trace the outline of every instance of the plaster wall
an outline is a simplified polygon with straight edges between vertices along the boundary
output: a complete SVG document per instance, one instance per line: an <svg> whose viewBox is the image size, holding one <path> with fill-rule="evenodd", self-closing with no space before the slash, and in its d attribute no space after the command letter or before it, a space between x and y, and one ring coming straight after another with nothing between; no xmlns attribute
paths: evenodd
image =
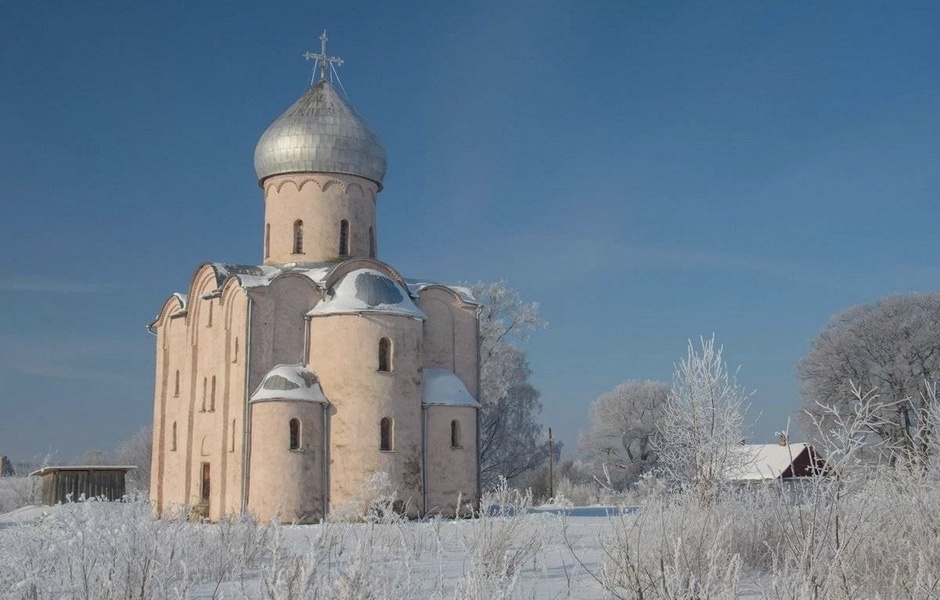
<svg viewBox="0 0 940 600"><path fill-rule="evenodd" d="M278 517L281 523L314 523L323 517L323 487L322 483L323 437L323 404L311 402L267 401L251 403L252 438L250 469L251 473L248 508L262 523ZM289 422L295 418L300 419L300 450L290 450Z"/></svg>
<svg viewBox="0 0 940 600"><path fill-rule="evenodd" d="M249 393L253 392L261 382L265 374L279 364L299 364L304 360L305 315L320 299L321 293L310 279L302 275L289 274L277 278L269 286L251 289L252 315L251 352Z"/></svg>
<svg viewBox="0 0 940 600"><path fill-rule="evenodd" d="M370 257L369 228L375 237L375 201L378 190L376 183L353 175L297 173L270 177L264 181L265 219L264 264L272 265L299 262L328 262L357 256ZM339 249L340 224L343 219L349 222L348 253L340 258ZM303 224L303 247L301 253L294 253L294 225L299 219Z"/></svg>
<svg viewBox="0 0 940 600"><path fill-rule="evenodd" d="M449 369L455 373L464 383L471 395L479 401L478 360L477 307L464 304L449 291L436 287L430 287L421 291L416 304L428 317L424 327L424 365L428 367Z"/></svg>
<svg viewBox="0 0 940 600"><path fill-rule="evenodd" d="M423 513L421 386L422 382L423 348L422 321L410 317L366 313L322 316L310 319L309 367L318 375L323 392L331 404L328 435L330 440L330 510L345 505L359 493L364 482L375 472L385 472L414 517ZM391 372L378 372L378 346L382 337L390 338L393 348ZM380 420L385 417L392 418L394 426L392 451L380 451Z"/></svg>
<svg viewBox="0 0 940 600"><path fill-rule="evenodd" d="M175 505L196 505L201 503L202 463L209 463L210 475L208 516L215 521L222 515L240 511L242 430L245 392L244 354L242 350L247 314L247 297L242 289L234 289L223 299L214 294L216 284L214 272L209 265L196 272L189 294L190 302L184 317L163 318L156 323L158 357L152 485L157 511L162 512ZM176 384L176 371L180 373L178 390ZM235 352L238 338L239 352Z"/></svg>
<svg viewBox="0 0 940 600"><path fill-rule="evenodd" d="M475 408L464 406L443 406L433 405L427 407L427 425L426 432L429 451L426 464L428 493L427 491L428 512L454 515L458 508L458 498L462 506L476 505L478 468L477 457L477 417ZM455 419L459 425L459 435L457 447L452 444L451 423Z"/></svg>

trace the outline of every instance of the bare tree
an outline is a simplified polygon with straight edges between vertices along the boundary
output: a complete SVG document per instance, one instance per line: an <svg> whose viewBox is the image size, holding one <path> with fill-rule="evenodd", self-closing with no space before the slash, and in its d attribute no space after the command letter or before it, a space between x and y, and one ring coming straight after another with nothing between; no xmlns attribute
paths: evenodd
<svg viewBox="0 0 940 600"><path fill-rule="evenodd" d="M548 458L548 447L542 436L542 428L537 419L541 409L538 391L527 381L531 373L524 351L520 347L530 332L545 327L545 322L538 316L538 303L525 303L516 292L501 281L492 283L480 282L472 286L472 293L483 306L480 321L481 349L481 373L480 456L482 483L487 488L495 484L501 476L509 479L538 466Z"/></svg>
<svg viewBox="0 0 940 600"><path fill-rule="evenodd" d="M827 420L832 421L834 413L849 416L858 409L859 400L853 389L870 390L881 404L881 418L870 420L872 440L901 450L892 456L908 457L913 463L923 463L931 443L930 409L936 403L935 394L924 393L925 385L934 386L940 376L940 293L889 296L874 303L854 306L832 318L812 343L810 352L798 365L802 399L801 421L809 438L817 442L819 428L817 422L825 428Z"/></svg>
<svg viewBox="0 0 940 600"><path fill-rule="evenodd" d="M661 421L669 389L665 383L648 380L631 380L620 384L613 390L596 398L591 405L591 429L579 439L580 450L593 467L595 479L607 488L620 489L631 484L655 464L656 455L653 449L653 438Z"/></svg>
<svg viewBox="0 0 940 600"><path fill-rule="evenodd" d="M697 351L689 340L686 357L675 368L672 387L667 397L658 436L653 445L659 456L659 469L669 484L695 490L706 502L714 501L732 473L747 461L747 455L734 449L744 441L746 431L744 416L748 408L747 400L750 395L738 384L734 375L729 372L722 357L723 347L716 347L714 337L701 340L701 350Z"/></svg>

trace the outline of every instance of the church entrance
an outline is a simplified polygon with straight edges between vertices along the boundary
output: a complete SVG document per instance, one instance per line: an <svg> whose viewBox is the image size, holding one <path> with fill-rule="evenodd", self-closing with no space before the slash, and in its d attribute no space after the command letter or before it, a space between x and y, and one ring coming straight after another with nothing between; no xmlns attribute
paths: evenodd
<svg viewBox="0 0 940 600"><path fill-rule="evenodd" d="M210 465L207 461L201 464L201 504L205 505L207 513L210 499Z"/></svg>

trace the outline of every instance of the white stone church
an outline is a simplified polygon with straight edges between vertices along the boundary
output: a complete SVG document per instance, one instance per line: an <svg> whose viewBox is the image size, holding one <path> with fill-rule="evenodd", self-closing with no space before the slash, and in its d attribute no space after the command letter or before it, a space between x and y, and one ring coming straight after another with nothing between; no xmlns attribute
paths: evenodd
<svg viewBox="0 0 940 600"><path fill-rule="evenodd" d="M328 76L339 59L327 55L325 32L320 53L305 55L318 61L319 79L262 133L253 161L265 204L262 265L204 264L197 269L186 292L170 295L150 327L157 339L151 496L160 512L187 505L214 520L229 514L250 513L265 521L312 522L355 500L374 473L386 472L404 511L413 517L436 512L453 514L459 501L473 504L479 497L478 429L479 361L478 305L466 289L406 278L378 258L376 203L386 170L386 153L377 135L332 84Z"/></svg>

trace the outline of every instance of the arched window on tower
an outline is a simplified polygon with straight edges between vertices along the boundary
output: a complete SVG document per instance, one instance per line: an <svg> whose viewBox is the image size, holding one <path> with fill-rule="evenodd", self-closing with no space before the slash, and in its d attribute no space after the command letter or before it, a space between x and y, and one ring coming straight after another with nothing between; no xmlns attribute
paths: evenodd
<svg viewBox="0 0 940 600"><path fill-rule="evenodd" d="M369 254L370 258L376 258L376 244L374 228L370 226L369 231Z"/></svg>
<svg viewBox="0 0 940 600"><path fill-rule="evenodd" d="M451 448L461 448L460 440L461 434L459 421L455 420L451 420Z"/></svg>
<svg viewBox="0 0 940 600"><path fill-rule="evenodd" d="M339 249L339 254L342 256L349 254L349 222L346 220L342 220L340 224Z"/></svg>
<svg viewBox="0 0 940 600"><path fill-rule="evenodd" d="M380 451L393 451L393 423L391 419L385 416L380 422Z"/></svg>
<svg viewBox="0 0 940 600"><path fill-rule="evenodd" d="M303 254L303 223L301 219L294 222L293 231L293 254Z"/></svg>
<svg viewBox="0 0 940 600"><path fill-rule="evenodd" d="M378 355L378 372L391 372L392 368L392 352L391 341L387 338L381 338L379 342Z"/></svg>
<svg viewBox="0 0 940 600"><path fill-rule="evenodd" d="M174 389L174 397L178 397L180 389L180 374L179 370L175 370Z"/></svg>
<svg viewBox="0 0 940 600"><path fill-rule="evenodd" d="M301 450L301 424L299 419L294 418L289 421L289 450Z"/></svg>
<svg viewBox="0 0 940 600"><path fill-rule="evenodd" d="M202 397L201 412L206 412L207 406L207 395L208 379L204 377L202 393Z"/></svg>
<svg viewBox="0 0 940 600"><path fill-rule="evenodd" d="M236 421L237 420L233 419L231 428L230 437L230 445L229 452L235 452L236 426Z"/></svg>
<svg viewBox="0 0 940 600"><path fill-rule="evenodd" d="M177 423L174 421L172 424L171 444L170 451L177 451Z"/></svg>
<svg viewBox="0 0 940 600"><path fill-rule="evenodd" d="M269 259L270 255L270 224L266 224L265 228L264 245L264 257Z"/></svg>

